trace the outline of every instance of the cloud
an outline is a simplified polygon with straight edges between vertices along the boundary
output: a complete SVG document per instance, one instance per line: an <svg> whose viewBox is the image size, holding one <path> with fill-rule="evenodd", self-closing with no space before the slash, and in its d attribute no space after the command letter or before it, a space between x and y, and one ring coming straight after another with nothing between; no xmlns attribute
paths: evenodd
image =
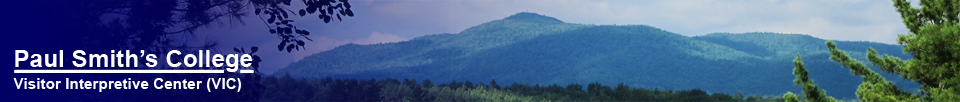
<svg viewBox="0 0 960 102"><path fill-rule="evenodd" d="M376 32L372 32L368 37L360 39L349 41L352 43L364 45L369 44L388 43L404 41L408 39L400 37L399 36L395 34L383 33L378 32L374 31Z"/></svg>

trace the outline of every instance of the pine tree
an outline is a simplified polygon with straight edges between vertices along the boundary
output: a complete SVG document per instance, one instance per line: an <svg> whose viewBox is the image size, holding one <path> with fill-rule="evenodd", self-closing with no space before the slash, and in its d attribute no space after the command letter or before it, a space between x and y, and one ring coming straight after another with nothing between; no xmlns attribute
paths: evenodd
<svg viewBox="0 0 960 102"><path fill-rule="evenodd" d="M491 80L490 86L491 84L492 88L496 89L500 89L502 87L498 85L495 80Z"/></svg>
<svg viewBox="0 0 960 102"><path fill-rule="evenodd" d="M784 102L800 102L798 98L799 97L794 96L796 95L791 92L786 92L788 93L784 94L784 96L782 96L784 100Z"/></svg>
<svg viewBox="0 0 960 102"><path fill-rule="evenodd" d="M921 8L914 8L906 0L893 0L898 12L900 13L904 23L910 31L908 34L899 34L897 41L904 47L904 51L911 54L913 58L909 60L902 60L896 57L886 55L878 56L877 52L872 49L868 49L867 58L874 66L878 66L883 72L900 74L903 78L912 80L922 85L921 94L917 95L901 90L890 82L886 80L877 73L871 70L864 64L848 56L843 51L836 49L836 45L831 41L826 42L831 54L831 59L838 62L845 67L850 68L853 73L862 77L864 81L857 90L857 95L860 100L867 101L881 101L885 102L894 101L960 101L960 76L956 76L960 73L960 36L960 27L958 21L960 14L960 1L954 0L921 0L920 4Z"/></svg>
<svg viewBox="0 0 960 102"><path fill-rule="evenodd" d="M793 81L797 84L803 86L803 94L805 95L805 99L806 101L815 102L838 102L834 98L826 95L825 91L819 89L813 82L813 80L808 79L808 73L804 67L799 55L799 53L797 57L794 61L795 67L793 73L794 74L796 75L796 79ZM799 99L792 93L788 93L783 96L786 102L787 101L792 102L799 101Z"/></svg>

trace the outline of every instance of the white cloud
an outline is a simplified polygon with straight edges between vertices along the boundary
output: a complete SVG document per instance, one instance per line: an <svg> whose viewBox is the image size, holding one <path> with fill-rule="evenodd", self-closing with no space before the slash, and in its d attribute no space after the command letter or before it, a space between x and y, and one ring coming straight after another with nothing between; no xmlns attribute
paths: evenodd
<svg viewBox="0 0 960 102"><path fill-rule="evenodd" d="M364 45L366 44L370 44L387 43L398 42L408 40L405 38L399 37L398 35L394 34L384 33L376 32L372 32L368 37L360 39L349 41L352 43Z"/></svg>

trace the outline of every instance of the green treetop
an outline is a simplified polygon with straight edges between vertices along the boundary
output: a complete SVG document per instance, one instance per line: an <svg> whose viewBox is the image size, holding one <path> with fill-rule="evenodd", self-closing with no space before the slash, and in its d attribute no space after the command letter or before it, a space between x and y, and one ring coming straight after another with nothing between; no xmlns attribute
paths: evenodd
<svg viewBox="0 0 960 102"><path fill-rule="evenodd" d="M781 97L784 99L784 102L799 102L799 101L798 97L794 96L796 95L791 92L786 92L788 93L784 94L785 95Z"/></svg>
<svg viewBox="0 0 960 102"><path fill-rule="evenodd" d="M878 66L883 72L898 74L907 79L913 80L924 86L920 91L921 95L917 95L901 90L890 82L886 80L877 73L871 70L864 64L848 56L843 51L836 49L836 45L831 41L826 42L831 54L831 59L851 69L852 73L861 76L864 80L857 90L857 95L860 100L867 101L882 101L886 102L893 101L960 101L960 89L958 85L960 81L960 60L960 27L958 21L960 14L960 1L954 0L921 0L920 4L921 8L914 8L906 0L893 0L895 6L900 13L904 23L911 31L907 34L900 34L897 40L899 44L904 45L904 51L912 55L914 59L906 60L886 55L878 56L877 52L872 49L868 49L867 58L874 66ZM794 70L798 77L807 75L805 73L798 73ZM809 94L806 85L804 84L805 94Z"/></svg>

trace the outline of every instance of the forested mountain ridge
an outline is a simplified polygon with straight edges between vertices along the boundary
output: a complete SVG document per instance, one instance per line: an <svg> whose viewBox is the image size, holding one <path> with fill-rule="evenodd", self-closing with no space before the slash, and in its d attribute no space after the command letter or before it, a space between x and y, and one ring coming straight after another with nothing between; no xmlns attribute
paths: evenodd
<svg viewBox="0 0 960 102"><path fill-rule="evenodd" d="M740 51L744 51L759 57L795 57L795 54L799 53L804 54L811 54L826 53L830 51L823 45L826 40L813 37L808 35L796 34L783 34L760 32L753 32L749 33L742 33L738 34L724 33L716 33L692 37L696 39L722 45L736 49ZM871 47L880 52L886 52L894 56L908 56L907 54L903 53L902 48L896 45L892 45L874 42L856 41L838 41L841 45L845 45L841 50L857 51L855 55L859 55L862 56L862 50Z"/></svg>
<svg viewBox="0 0 960 102"><path fill-rule="evenodd" d="M607 84L623 83L630 86L653 89L691 89L698 88L708 92L715 92L769 95L779 95L788 91L799 92L800 88L792 83L792 60L799 52L811 73L823 73L811 77L832 95L840 99L855 98L854 91L861 80L835 62L830 61L827 48L822 45L825 40L806 35L794 34L760 33L745 33L741 34L719 33L690 37L681 35L644 25L593 25L565 23L554 18L532 13L519 13L504 19L489 22L469 28L457 34L443 34L429 35L412 39L404 42L366 45L349 44L309 56L282 69L274 74L317 79L325 77L350 78L389 78L427 79L439 82L447 82L452 80L482 82L495 79L504 83L543 84L541 85L578 83L583 84L597 82ZM869 42L838 41L840 49L847 50L851 56L865 60L863 48L872 47L882 54L904 56L901 46ZM906 85L907 89L915 90L917 85L894 75L884 75L892 81Z"/></svg>

